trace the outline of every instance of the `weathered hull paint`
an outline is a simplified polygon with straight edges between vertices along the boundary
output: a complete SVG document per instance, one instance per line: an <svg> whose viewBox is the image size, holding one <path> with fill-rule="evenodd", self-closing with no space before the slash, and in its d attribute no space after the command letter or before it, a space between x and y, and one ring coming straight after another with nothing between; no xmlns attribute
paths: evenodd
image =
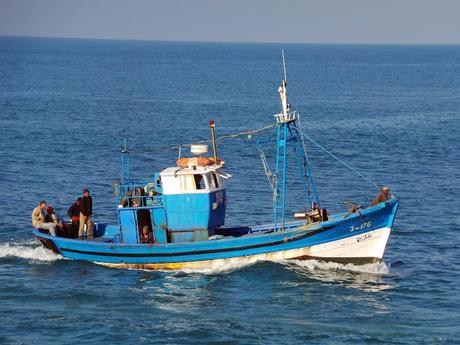
<svg viewBox="0 0 460 345"><path fill-rule="evenodd" d="M243 264L249 264L259 261L270 261L315 259L348 263L367 263L380 261L383 257L398 205L398 200L392 200L348 217L339 215L326 222L305 227L301 222L291 222L289 230L267 233L251 233L244 236L188 243L158 244L147 245L115 243L96 241L86 241L53 237L34 231L35 235L49 248L53 246L63 256L70 259L89 261L112 267L138 269L162 269L166 270L187 269L211 269Z"/></svg>
<svg viewBox="0 0 460 345"><path fill-rule="evenodd" d="M54 253L59 254L60 254L60 252L58 248L55 244L53 240L52 239L42 238L39 237L39 240L45 248L52 250Z"/></svg>
<svg viewBox="0 0 460 345"><path fill-rule="evenodd" d="M367 233L371 237L363 241L361 235L354 236L346 239L324 244L308 247L284 251L252 255L223 259L219 259L185 262L152 263L138 264L95 262L98 264L115 268L156 270L189 270L211 269L256 263L256 262L267 261L304 260L310 260L312 259L342 263L363 264L381 262L384 251L391 229L387 228L383 228Z"/></svg>

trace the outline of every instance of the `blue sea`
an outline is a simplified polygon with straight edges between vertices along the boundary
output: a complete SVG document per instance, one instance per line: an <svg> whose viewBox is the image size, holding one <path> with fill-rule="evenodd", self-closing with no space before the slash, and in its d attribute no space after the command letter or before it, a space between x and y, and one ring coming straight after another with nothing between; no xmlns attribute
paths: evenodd
<svg viewBox="0 0 460 345"><path fill-rule="evenodd" d="M460 342L460 46L233 44L24 38L0 37L0 188L2 192L0 238L0 343L9 344L352 344L452 344ZM209 139L208 120L215 119L217 137L274 124L274 114L281 110L277 89L282 77L281 48L286 54L290 104L302 114L303 131L337 156L379 184L389 186L401 203L383 263L360 266L316 262L267 262L214 270L173 272L112 269L86 262L69 261L42 248L31 234L31 211L43 198L62 215L86 186L93 195L96 222L116 222L116 208L111 185L120 175L120 146L125 136L131 149L132 176L139 180L176 163L178 151L159 149ZM275 138L273 131L219 141L218 153L227 163L226 171L234 176L228 182L228 225L266 223L272 220L272 193L257 152L256 140ZM367 206L378 189L307 141L310 164L322 205L331 213L347 211L343 201L350 200ZM290 160L288 215L303 209L302 193L294 163ZM274 145L264 145L268 160L273 161Z"/></svg>

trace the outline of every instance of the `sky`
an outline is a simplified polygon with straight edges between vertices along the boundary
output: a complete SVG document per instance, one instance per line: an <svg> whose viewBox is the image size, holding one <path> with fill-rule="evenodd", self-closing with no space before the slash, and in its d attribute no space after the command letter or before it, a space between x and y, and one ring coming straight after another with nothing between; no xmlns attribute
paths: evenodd
<svg viewBox="0 0 460 345"><path fill-rule="evenodd" d="M417 44L424 43L447 44L460 44L460 0L283 0L234 0L230 1L216 0L71 0L0 0L0 35L126 39L174 41L264 42L301 43L380 43Z"/></svg>

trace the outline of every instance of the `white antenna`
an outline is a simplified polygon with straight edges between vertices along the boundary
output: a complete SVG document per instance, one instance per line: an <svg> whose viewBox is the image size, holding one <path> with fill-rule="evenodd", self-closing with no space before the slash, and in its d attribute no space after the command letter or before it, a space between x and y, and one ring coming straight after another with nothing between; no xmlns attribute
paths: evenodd
<svg viewBox="0 0 460 345"><path fill-rule="evenodd" d="M284 78L281 83L281 85L278 89L278 92L280 96L282 105L282 113L285 117L288 115L289 109L288 101L287 96L287 91L286 87L287 83L287 76L285 60L284 54L284 50L282 48L282 57L284 74Z"/></svg>
<svg viewBox="0 0 460 345"><path fill-rule="evenodd" d="M283 65L284 75L284 79L287 83L287 77L286 66L285 62L284 49L282 49L282 57Z"/></svg>

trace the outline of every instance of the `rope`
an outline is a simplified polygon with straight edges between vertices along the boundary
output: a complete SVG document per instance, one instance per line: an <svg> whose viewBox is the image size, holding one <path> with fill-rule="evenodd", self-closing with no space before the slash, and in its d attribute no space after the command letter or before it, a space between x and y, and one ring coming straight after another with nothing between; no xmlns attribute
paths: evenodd
<svg viewBox="0 0 460 345"><path fill-rule="evenodd" d="M360 176L368 182L378 188L380 188L380 186L375 182L351 166L339 158L331 152L314 140L304 133L300 132L304 137L321 149L327 153L346 167Z"/></svg>
<svg viewBox="0 0 460 345"><path fill-rule="evenodd" d="M149 148L142 148L138 149L130 150L130 153L155 152L159 152L173 150L179 150L179 152L185 147L189 147L196 144L200 144L211 143L211 140L203 140L197 142L186 144L181 144L167 147ZM276 126L276 124L272 124L261 128L253 130L248 130L236 133L220 136L216 138L216 142L219 142L223 140L228 139L239 137L245 135L250 135L262 132L267 130Z"/></svg>
<svg viewBox="0 0 460 345"><path fill-rule="evenodd" d="M301 135L335 159L368 182L380 189L380 187L377 183L342 160L303 132L301 128L297 128ZM209 139L187 144L181 144L167 147L149 148L144 148L140 149L130 150L129 149L130 153L155 152L159 152L173 150L179 150L179 156L183 147L189 147L196 144L200 144L211 143ZM248 130L236 133L229 134L217 137L215 142L219 142L228 139L239 137L245 135L250 135L262 132L267 130L276 126L276 123L258 129L252 130Z"/></svg>
<svg viewBox="0 0 460 345"><path fill-rule="evenodd" d="M264 170L269 182L272 189L274 193L274 195L276 194L275 192L276 178L272 171L270 170L266 157L265 153L261 147L262 146L258 145L258 152L262 162Z"/></svg>

